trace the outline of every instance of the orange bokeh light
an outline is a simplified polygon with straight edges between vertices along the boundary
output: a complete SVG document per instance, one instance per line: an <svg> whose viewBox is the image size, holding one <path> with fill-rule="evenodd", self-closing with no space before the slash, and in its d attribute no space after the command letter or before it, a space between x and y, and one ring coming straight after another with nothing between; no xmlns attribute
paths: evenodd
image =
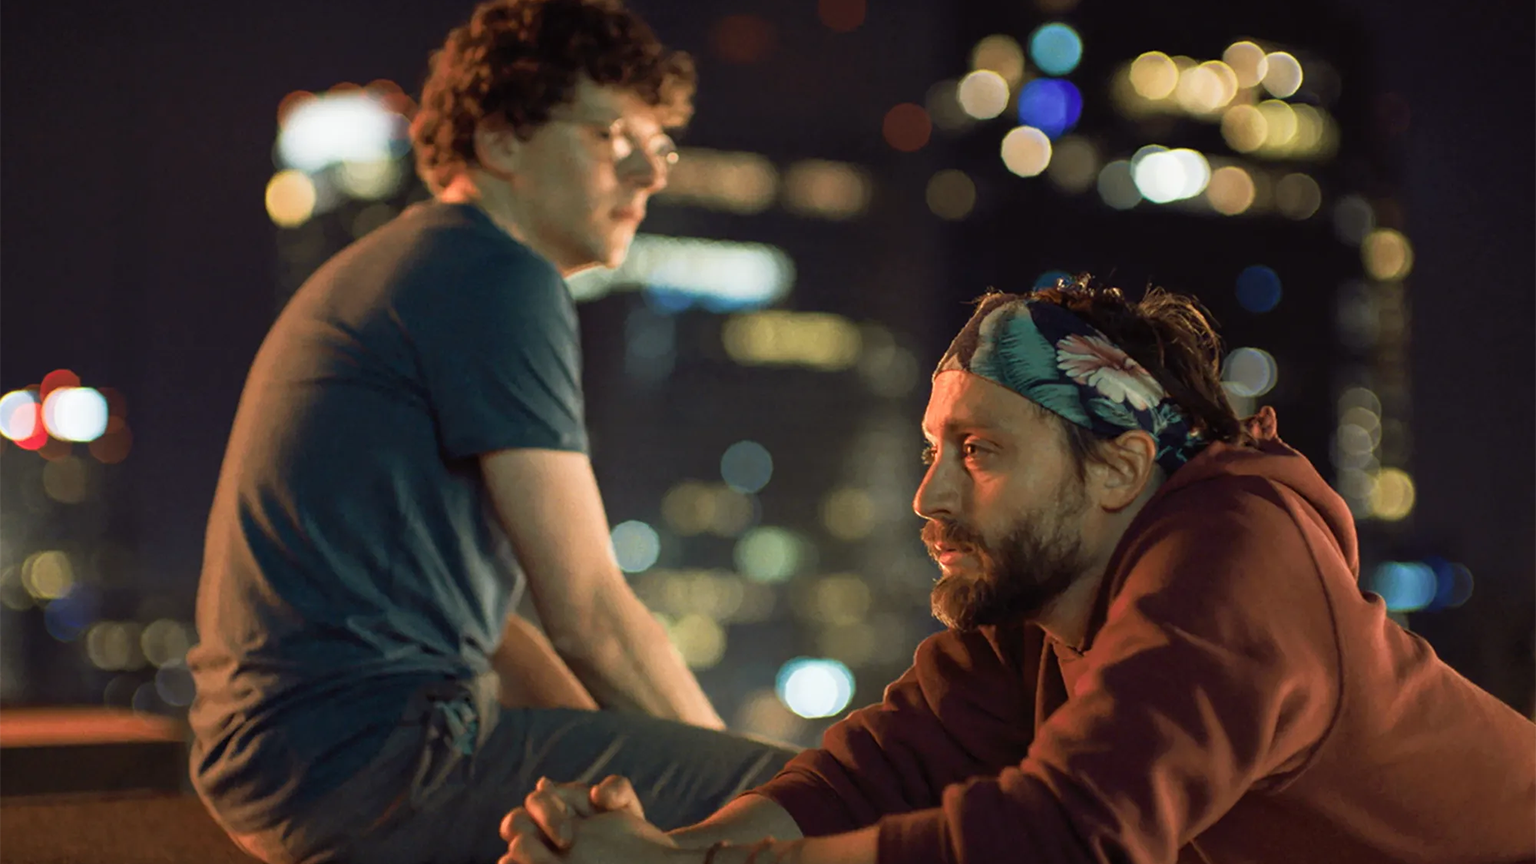
<svg viewBox="0 0 1536 864"><path fill-rule="evenodd" d="M849 32L856 29L864 23L866 12L866 0L818 0L818 15L824 25L835 32Z"/></svg>
<svg viewBox="0 0 1536 864"><path fill-rule="evenodd" d="M711 33L711 43L715 52L723 61L739 64L752 64L765 59L773 50L776 38L773 25L764 18L749 14L735 14L721 18L714 26Z"/></svg>
<svg viewBox="0 0 1536 864"><path fill-rule="evenodd" d="M902 103L891 108L884 117L883 132L885 139L894 149L904 152L913 152L920 149L927 144L931 136L932 124L927 112L923 107L914 103Z"/></svg>

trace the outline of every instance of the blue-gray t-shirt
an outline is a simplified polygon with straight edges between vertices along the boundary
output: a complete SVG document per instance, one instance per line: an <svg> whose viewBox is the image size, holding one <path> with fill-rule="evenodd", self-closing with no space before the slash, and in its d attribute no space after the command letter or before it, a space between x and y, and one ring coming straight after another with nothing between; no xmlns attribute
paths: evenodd
<svg viewBox="0 0 1536 864"><path fill-rule="evenodd" d="M476 207L432 201L414 206L321 266L284 308L258 352L241 398L210 514L197 605L198 644L187 656L198 690L191 710L193 783L235 830L255 829L333 788L369 762L398 723L412 693L428 682L483 674L524 581L483 483L478 454L512 447L586 451L576 314L566 285L552 265L507 235Z"/></svg>

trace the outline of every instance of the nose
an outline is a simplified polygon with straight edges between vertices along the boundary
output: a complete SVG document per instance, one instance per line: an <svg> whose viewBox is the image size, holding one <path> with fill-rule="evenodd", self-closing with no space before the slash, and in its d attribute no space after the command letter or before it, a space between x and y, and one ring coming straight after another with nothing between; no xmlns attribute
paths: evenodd
<svg viewBox="0 0 1536 864"><path fill-rule="evenodd" d="M958 492L952 476L952 469L948 467L942 457L936 457L928 467L913 499L913 509L916 514L926 519L951 518L955 516Z"/></svg>
<svg viewBox="0 0 1536 864"><path fill-rule="evenodd" d="M663 155L653 153L642 147L636 147L625 162L626 178L641 190L650 195L660 191L666 187L668 173L670 166Z"/></svg>

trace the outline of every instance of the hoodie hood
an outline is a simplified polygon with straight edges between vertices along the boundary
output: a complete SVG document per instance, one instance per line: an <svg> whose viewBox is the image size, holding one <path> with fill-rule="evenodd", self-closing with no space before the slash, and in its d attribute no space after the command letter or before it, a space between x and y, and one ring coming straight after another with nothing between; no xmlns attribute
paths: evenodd
<svg viewBox="0 0 1536 864"><path fill-rule="evenodd" d="M1251 476L1261 477L1290 488L1309 504L1332 534L1338 547L1357 579L1359 575L1358 544L1353 517L1344 501L1321 476L1309 460L1278 437L1276 415L1272 408L1266 406L1244 422L1256 443L1251 446L1215 442L1169 477L1143 508L1143 513L1155 510L1162 500L1204 482L1220 477ZM1127 536L1137 529L1138 518L1127 532Z"/></svg>

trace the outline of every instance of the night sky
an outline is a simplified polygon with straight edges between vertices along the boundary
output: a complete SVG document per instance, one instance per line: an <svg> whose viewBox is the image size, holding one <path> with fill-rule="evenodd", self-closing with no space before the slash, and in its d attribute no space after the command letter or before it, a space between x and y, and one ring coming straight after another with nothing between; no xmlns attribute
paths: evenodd
<svg viewBox="0 0 1536 864"><path fill-rule="evenodd" d="M0 271L0 389L32 385L53 368L70 367L89 385L116 387L126 395L137 443L121 472L124 497L110 529L138 553L138 575L146 589L178 597L189 616L206 512L245 371L274 313L274 231L262 206L262 190L271 174L276 105L289 91L385 77L417 91L428 52L472 4L363 0L277 1L253 4L11 2L0 8L3 182ZM1423 551L1464 561L1478 580L1466 607L1413 621L1450 662L1502 696L1530 707L1536 475L1533 397L1533 244L1532 3L1470 2L1421 12L1392 0L1348 2L1374 34L1377 84L1402 95L1412 113L1407 131L1393 141L1416 259L1411 279L1414 469L1419 495L1413 526ZM638 3L665 39L703 55L707 16L777 8L764 3L689 3ZM880 115L883 106L921 94L895 95L890 74L863 68L847 70L868 84L831 91L809 105ZM734 124L732 147L750 146L757 121L765 135L793 134L740 103L722 107L712 129ZM899 65L898 46L869 45L846 62ZM875 106L827 104L866 92L888 100ZM1111 14L1115 4L1085 0L1076 15ZM918 4L870 2L870 19ZM705 58L701 115L710 105L710 65Z"/></svg>

